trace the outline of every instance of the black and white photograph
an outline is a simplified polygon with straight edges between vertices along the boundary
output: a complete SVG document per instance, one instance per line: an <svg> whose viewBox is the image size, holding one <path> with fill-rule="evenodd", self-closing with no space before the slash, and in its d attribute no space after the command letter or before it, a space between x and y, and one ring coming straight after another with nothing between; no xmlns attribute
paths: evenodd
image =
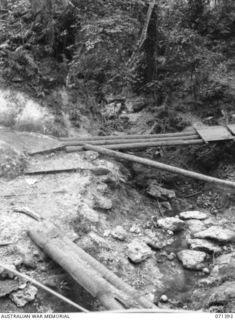
<svg viewBox="0 0 235 320"><path fill-rule="evenodd" d="M235 319L235 0L0 0L0 319L76 319L90 315L95 319L126 318L177 319Z"/></svg>

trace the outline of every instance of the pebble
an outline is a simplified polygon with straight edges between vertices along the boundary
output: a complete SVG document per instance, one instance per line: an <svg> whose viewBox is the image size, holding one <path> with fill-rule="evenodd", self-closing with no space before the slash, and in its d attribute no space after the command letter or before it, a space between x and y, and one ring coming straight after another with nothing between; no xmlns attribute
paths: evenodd
<svg viewBox="0 0 235 320"><path fill-rule="evenodd" d="M175 232L183 230L185 225L184 221L176 217L168 217L166 218L162 218L157 221L158 226L166 230L173 232Z"/></svg>
<svg viewBox="0 0 235 320"><path fill-rule="evenodd" d="M164 303L168 302L168 298L167 295L163 295L160 297L160 301Z"/></svg>
<svg viewBox="0 0 235 320"><path fill-rule="evenodd" d="M128 249L127 253L130 260L135 263L139 263L144 261L152 256L152 252L149 246L143 242L137 239L134 239L128 246L127 250Z"/></svg>
<svg viewBox="0 0 235 320"><path fill-rule="evenodd" d="M203 273L208 274L210 273L210 270L208 268L204 268L202 269Z"/></svg>
<svg viewBox="0 0 235 320"><path fill-rule="evenodd" d="M113 238L118 240L123 241L127 238L127 233L123 227L121 226L117 226L111 233L111 234Z"/></svg>

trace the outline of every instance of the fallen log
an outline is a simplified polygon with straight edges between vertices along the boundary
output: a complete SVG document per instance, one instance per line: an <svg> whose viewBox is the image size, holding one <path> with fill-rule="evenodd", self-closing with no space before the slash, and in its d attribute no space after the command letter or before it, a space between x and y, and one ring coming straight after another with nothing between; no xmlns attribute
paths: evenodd
<svg viewBox="0 0 235 320"><path fill-rule="evenodd" d="M141 308L141 305L132 297L122 290L120 290L102 276L98 270L94 268L88 263L87 259L83 259L74 249L74 245L69 239L62 235L62 232L54 224L44 221L36 224L36 227L29 230L29 234L33 241L47 254L64 269L73 277L73 279L89 292L92 296L100 300L100 301L108 310L116 310L128 308Z"/></svg>
<svg viewBox="0 0 235 320"><path fill-rule="evenodd" d="M97 136L83 137L85 136L77 137L71 137L61 138L58 140L63 141L83 141L102 140L113 140L120 139L118 140L133 139L143 139L150 138L175 137L179 137L192 135L196 134L196 133L195 129L192 129L182 132L169 133L159 134L150 134L146 135L146 134L133 135L113 136Z"/></svg>
<svg viewBox="0 0 235 320"><path fill-rule="evenodd" d="M152 167L156 168L157 169L166 171L182 175L187 177L204 181L210 183L229 188L235 188L235 182L212 177L207 175L202 174L187 170L165 164L151 160L139 157L132 155L126 154L119 152L107 149L102 147L90 145L86 144L88 145L84 145L85 150L89 150L96 151L107 156L138 163Z"/></svg>
<svg viewBox="0 0 235 320"><path fill-rule="evenodd" d="M138 149L142 149L151 147L170 146L176 146L191 145L202 144L204 143L202 139L198 139L194 140L182 140L170 141L150 142L131 143L129 144L111 144L100 147L105 147L105 149L120 150ZM66 146L65 148L66 152L70 153L71 152L75 152L84 150L84 147L78 146Z"/></svg>
<svg viewBox="0 0 235 320"><path fill-rule="evenodd" d="M139 143L158 142L162 142L182 140L196 140L201 138L199 136L194 134L194 135L185 136L179 137L151 138L139 139L128 139L106 140L95 140L95 139L91 141L87 140L81 141L68 141L64 142L63 146L80 146L86 143L88 143L94 145L101 145L118 144L122 144Z"/></svg>
<svg viewBox="0 0 235 320"><path fill-rule="evenodd" d="M64 241L68 243L78 255L81 259L81 260L85 261L96 270L108 281L113 285L119 289L125 292L129 295L134 299L137 300L142 307L149 308L156 308L156 306L146 298L138 293L137 291L123 281L98 261L88 254L78 246L69 240L69 242L68 242L68 238L63 237Z"/></svg>

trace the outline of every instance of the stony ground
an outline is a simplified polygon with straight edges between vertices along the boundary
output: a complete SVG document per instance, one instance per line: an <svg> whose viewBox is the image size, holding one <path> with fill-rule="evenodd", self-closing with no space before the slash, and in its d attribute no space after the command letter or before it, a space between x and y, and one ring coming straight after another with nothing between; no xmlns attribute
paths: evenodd
<svg viewBox="0 0 235 320"><path fill-rule="evenodd" d="M129 284L144 293L160 307L196 310L224 311L229 312L234 311L235 290L235 227L234 208L231 202L226 205L223 211L217 210L216 215L210 209L214 204L215 190L205 190L191 199L184 199L178 194L195 187L186 181L181 183L179 189L171 190L161 187L153 177L146 182L146 189L138 188L133 181L132 173L122 164L100 157L96 153L87 151L83 153L71 154L58 153L45 156L37 156L27 159L27 170L39 170L77 167L77 172L46 175L27 176L21 175L12 179L0 178L0 245L1 261L16 268L58 291L91 310L102 310L102 306L71 280L63 270L41 252L32 242L27 234L27 230L32 224L34 220L16 211L24 206L33 210L45 218L56 223L68 237L104 264ZM1 271L0 302L0 312L43 312L76 311L60 302L51 296L29 284L17 280L11 275ZM41 148L51 145L51 140L41 135L21 134L2 129L1 140L8 142L15 141L20 138L22 143L17 145L19 149L35 149L39 140Z"/></svg>

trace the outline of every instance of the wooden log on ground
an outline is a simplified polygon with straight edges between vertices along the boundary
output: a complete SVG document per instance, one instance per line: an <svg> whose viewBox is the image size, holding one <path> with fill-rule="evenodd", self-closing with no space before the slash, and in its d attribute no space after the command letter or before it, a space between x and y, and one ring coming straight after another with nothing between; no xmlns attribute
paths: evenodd
<svg viewBox="0 0 235 320"><path fill-rule="evenodd" d="M138 163L152 167L156 168L157 169L167 171L176 174L182 175L191 178L204 181L208 183L216 184L216 185L227 188L231 188L234 189L235 187L235 182L221 179L202 174L187 170L165 164L151 160L139 157L132 155L122 153L98 146L88 145L84 145L84 149L89 150L96 151L107 156L116 158L129 161Z"/></svg>
<svg viewBox="0 0 235 320"><path fill-rule="evenodd" d="M192 135L197 133L195 129L190 130L182 132L169 133L159 134L151 134L147 135L145 134L133 135L113 136L97 136L83 137L85 136L77 137L73 137L61 138L58 140L63 141L83 141L102 140L113 140L120 139L118 140L133 139L140 139L153 138L172 137L179 137Z"/></svg>
<svg viewBox="0 0 235 320"><path fill-rule="evenodd" d="M62 267L83 287L94 297L100 300L105 307L110 310L114 310L134 307L139 308L145 307L148 308L155 307L151 302L147 303L144 298L141 298L134 289L130 289L128 285L125 286L122 281L94 259L80 249L70 240L65 236L62 233L55 225L44 220L37 224L35 228L30 229L29 234L33 241L55 261ZM141 304L138 300L139 298L142 303Z"/></svg>
<svg viewBox="0 0 235 320"><path fill-rule="evenodd" d="M138 143L122 144L112 144L103 146L101 146L107 148L105 149L120 150L143 149L145 148L154 147L173 146L178 146L191 145L202 144L204 143L202 139L197 139L195 140L181 140L153 142L148 142L144 143L142 142ZM71 152L75 152L79 151L84 150L84 148L79 146L69 146L65 147L66 152L70 153Z"/></svg>
<svg viewBox="0 0 235 320"><path fill-rule="evenodd" d="M95 269L108 281L117 288L125 292L129 295L134 299L138 301L142 307L147 308L156 308L156 306L150 301L142 295L141 295L134 289L123 281L117 276L98 261L88 254L82 249L71 241L66 237L63 237L63 240L69 244L78 255L81 259L81 260L85 261Z"/></svg>
<svg viewBox="0 0 235 320"><path fill-rule="evenodd" d="M137 303L133 303L132 299L123 292L122 292L113 286L104 279L92 268L85 262L80 259L66 242L64 242L61 236L61 231L52 224L44 221L36 224L38 225L29 231L29 234L33 241L47 254L65 270L72 276L75 281L79 284L95 298L96 298L109 310L114 310L125 309L124 305L138 307Z"/></svg>
<svg viewBox="0 0 235 320"><path fill-rule="evenodd" d="M68 141L64 142L63 146L80 146L86 143L88 143L94 145L100 145L119 144L139 143L155 142L159 142L164 141L162 142L168 141L187 140L196 140L201 138L199 136L194 134L194 135L185 136L179 137L169 137L161 138L157 138L133 139L127 139L107 140L96 140L88 141L90 140L78 141Z"/></svg>

